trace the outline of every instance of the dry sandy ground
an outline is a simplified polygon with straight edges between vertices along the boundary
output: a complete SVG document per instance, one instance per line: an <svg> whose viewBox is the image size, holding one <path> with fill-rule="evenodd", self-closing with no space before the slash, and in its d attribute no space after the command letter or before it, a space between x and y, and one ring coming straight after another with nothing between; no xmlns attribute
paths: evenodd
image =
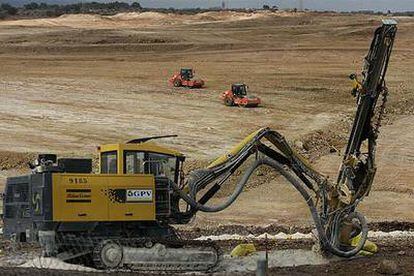
<svg viewBox="0 0 414 276"><path fill-rule="evenodd" d="M347 76L361 67L363 57L369 46L374 28L380 24L380 17L363 15L301 14L273 13L243 14L225 12L187 16L154 14L123 14L111 17L93 16L66 16L54 19L43 19L0 22L0 151L19 152L56 152L66 155L90 155L98 144L125 140L149 135L178 134L178 138L163 142L185 153L189 160L211 160L249 133L263 126L269 126L281 132L291 141L301 140L305 135L341 124L354 109L354 102L349 92L350 84ZM389 70L390 104L393 108L392 124L384 126L379 144L379 170L372 194L363 204L362 208L370 220L403 220L414 221L413 204L414 174L412 141L414 137L412 118L414 77L414 18L398 18L400 27ZM279 178L250 189L229 210L213 215L200 215L193 224L228 223L287 223L308 224L310 218L303 200ZM220 103L218 95L232 83L246 81L252 93L262 98L265 106L255 109L227 108ZM196 74L206 80L208 88L201 90L173 89L167 85L167 78L182 66L195 68ZM330 154L316 161L317 167L334 176L340 163L340 157ZM4 182L5 177L20 172L20 169L6 167L0 174L0 182Z"/></svg>

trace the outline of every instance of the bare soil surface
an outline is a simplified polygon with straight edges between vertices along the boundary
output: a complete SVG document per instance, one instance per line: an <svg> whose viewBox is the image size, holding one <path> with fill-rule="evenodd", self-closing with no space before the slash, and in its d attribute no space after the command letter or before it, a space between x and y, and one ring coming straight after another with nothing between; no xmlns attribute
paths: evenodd
<svg viewBox="0 0 414 276"><path fill-rule="evenodd" d="M359 70L372 38L373 29L380 24L380 16L300 13L247 13L218 12L187 16L150 13L109 16L73 15L50 19L0 21L0 185L4 184L6 177L27 172L25 162L39 152L55 152L67 156L93 156L96 145L152 135L179 134L178 138L165 140L161 142L187 154L189 167L206 164L259 127L268 126L282 132L292 144L302 143L302 150L321 170L334 177L341 161L337 153L329 153L331 147L341 150L346 141L348 129L354 110L354 100L350 94L349 74ZM379 140L378 159L378 173L372 193L361 206L370 221L396 220L413 222L414 187L413 142L414 70L414 18L400 17L399 30L388 73L389 99L389 112ZM217 214L200 214L189 227L205 227L229 224L282 224L308 227L311 220L305 202L286 182L275 175L263 181L258 178L231 208ZM264 105L258 108L225 107L217 97L233 82L247 82L252 93L262 98ZM181 67L194 67L198 76L206 80L207 89L174 89L167 85L167 78Z"/></svg>
<svg viewBox="0 0 414 276"><path fill-rule="evenodd" d="M270 267L268 275L347 275L354 274L358 275L362 273L365 275L410 275L414 272L412 262L412 258L414 257L413 242L412 238L401 238L397 239L384 239L375 241L379 246L380 252L370 257L356 257L348 259L340 259L327 257L328 262L324 264L281 267ZM65 269L61 263L55 263L51 260L44 260L34 267L4 266L0 267L0 272L4 275L108 275L108 272L102 271L97 271L89 272L84 267L73 265L67 265ZM295 249L310 250L312 246L312 242L300 240L295 240L264 244L255 242L256 247L259 251L276 249L280 250L287 249ZM255 275L254 268L252 271L238 272L220 272L209 273L209 275ZM157 275L157 273L152 273L124 272L120 271L118 272L112 272L111 275ZM220 242L220 246L227 252L238 243L226 242ZM186 273L189 275L200 275L200 273ZM61 270L55 265L61 265ZM54 269L47 268L54 265ZM0 259L4 260L4 256ZM30 257L25 255L26 258Z"/></svg>

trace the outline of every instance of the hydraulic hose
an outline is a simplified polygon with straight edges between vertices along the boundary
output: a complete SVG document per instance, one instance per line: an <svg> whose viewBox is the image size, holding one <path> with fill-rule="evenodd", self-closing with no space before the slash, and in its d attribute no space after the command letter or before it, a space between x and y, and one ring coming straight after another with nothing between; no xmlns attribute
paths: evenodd
<svg viewBox="0 0 414 276"><path fill-rule="evenodd" d="M229 207L238 197L241 193L245 185L248 181L251 175L255 170L262 163L256 161L253 165L249 167L236 186L234 190L231 195L227 198L225 202L216 206L209 206L200 204L191 197L185 193L174 183L172 183L172 186L175 191L179 193L180 197L189 204L189 205L197 210L204 212L218 212L223 210ZM263 159L258 159L261 160Z"/></svg>
<svg viewBox="0 0 414 276"><path fill-rule="evenodd" d="M351 213L348 218L357 218L361 224L362 229L361 232L361 238L357 246L351 250L345 251L337 247L332 241L337 239L339 234L337 231L333 235L333 240L329 240L323 227L317 210L311 196L301 183L289 171L285 169L283 165L276 161L268 158L259 158L246 171L230 196L221 204L214 206L207 206L199 203L184 192L173 182L171 184L173 188L185 202L186 202L193 208L198 211L207 212L218 212L223 210L230 206L237 198L241 193L244 187L252 174L259 166L264 165L270 166L282 175L295 187L305 200L309 208L317 230L319 238L324 249L338 256L345 257L350 257L356 255L363 247L367 239L368 231L366 220L360 213L356 212ZM334 225L336 229L339 229L339 225ZM336 222L339 224L341 221Z"/></svg>

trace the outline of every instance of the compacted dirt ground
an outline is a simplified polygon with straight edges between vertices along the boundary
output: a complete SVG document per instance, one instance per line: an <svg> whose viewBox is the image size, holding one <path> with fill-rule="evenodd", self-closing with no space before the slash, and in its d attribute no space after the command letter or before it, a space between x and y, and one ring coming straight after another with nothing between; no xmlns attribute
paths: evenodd
<svg viewBox="0 0 414 276"><path fill-rule="evenodd" d="M325 257L330 262L320 262L325 264L302 265L298 266L270 267L267 275L349 275L354 274L358 275L362 274L367 275L411 275L414 271L412 260L414 253L412 247L414 240L411 238L400 238L396 239L381 239L376 241L380 248L380 252L373 256L365 257L356 256L350 259L340 259L333 257ZM1 266L0 271L3 275L89 275L93 276L100 275L108 275L108 272L100 271L82 266L71 264L66 264L55 259L41 259L37 257L31 257L32 263L29 267L23 265L23 267ZM273 243L255 242L257 250L264 250L266 246L269 250L276 248L281 251L288 252L310 252L312 244L309 240L291 240L289 241L281 241ZM254 268L243 268L239 267L239 271L225 272L218 268L206 275L256 275ZM111 275L157 275L157 273L131 271L127 269L123 271L111 272ZM237 241L229 242L222 241L218 243L224 251L228 251L238 243ZM271 250L269 252L269 263L279 262L273 259ZM235 266L239 263L236 258L232 260ZM185 275L201 275L201 273L189 273ZM26 247L23 251L29 251ZM247 259L252 257L245 257L242 259ZM303 258L298 260L304 262ZM183 275L178 273L172 275Z"/></svg>
<svg viewBox="0 0 414 276"><path fill-rule="evenodd" d="M55 152L63 156L93 156L97 145L151 135L178 134L178 138L159 141L186 154L191 168L204 165L258 128L268 126L281 132L306 155L311 158L316 167L334 178L341 161L340 152L345 143L355 104L350 92L351 84L347 77L351 73L360 70L363 58L369 47L375 27L380 24L381 16L310 13L258 13L213 12L195 15L173 15L153 13L123 14L114 16L72 15L51 19L0 21L0 186L4 185L6 177L27 172L26 162L40 152ZM414 18L400 16L397 38L388 72L389 102L379 141L378 156L378 172L371 194L360 206L370 222L392 221L414 222L414 169L413 126L414 88ZM301 197L278 176L255 181L232 207L218 214L200 214L189 227L210 228L222 224L309 226L311 222L308 210ZM251 93L262 98L263 106L255 109L224 106L217 96L235 82L246 82ZM167 79L181 67L191 67L208 83L205 89L178 89L168 86ZM330 153L332 147L338 151Z"/></svg>

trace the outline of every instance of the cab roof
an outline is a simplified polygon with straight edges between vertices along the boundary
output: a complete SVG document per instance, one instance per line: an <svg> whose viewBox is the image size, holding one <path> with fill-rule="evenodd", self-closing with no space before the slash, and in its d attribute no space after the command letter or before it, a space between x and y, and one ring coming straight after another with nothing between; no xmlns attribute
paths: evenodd
<svg viewBox="0 0 414 276"><path fill-rule="evenodd" d="M124 143L108 144L102 145L98 147L98 152L100 153L114 151L123 151L127 150L132 151L138 151L158 153L168 155L179 157L183 157L185 156L181 153L177 151L157 144L152 142L144 142L136 144L132 143Z"/></svg>

